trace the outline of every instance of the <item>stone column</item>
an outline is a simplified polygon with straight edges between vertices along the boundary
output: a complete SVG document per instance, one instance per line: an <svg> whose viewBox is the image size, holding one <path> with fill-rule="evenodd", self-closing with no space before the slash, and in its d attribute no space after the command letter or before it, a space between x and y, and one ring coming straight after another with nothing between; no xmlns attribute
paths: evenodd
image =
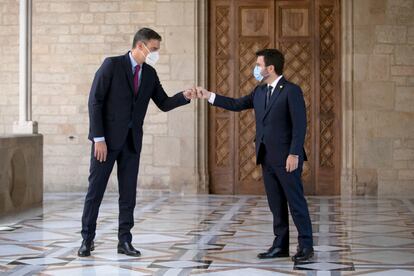
<svg viewBox="0 0 414 276"><path fill-rule="evenodd" d="M208 103L204 100L195 101L196 107L196 142L196 170L198 175L197 184L197 192L201 194L209 192L208 158ZM208 6L207 0L200 0L195 2L196 4L196 57L196 84L204 87L208 86L207 78L208 64L207 56L208 42L208 24L207 20Z"/></svg>
<svg viewBox="0 0 414 276"><path fill-rule="evenodd" d="M32 31L31 33L32 25L32 0L20 0L19 15L19 121L14 123L13 128L13 133L18 134L37 134L37 122L32 121L31 87L31 49Z"/></svg>
<svg viewBox="0 0 414 276"><path fill-rule="evenodd" d="M341 196L351 196L354 191L355 178L354 157L354 102L353 79L353 71L354 67L353 60L354 56L353 47L353 35L354 37L353 28L353 0L341 1L341 31L342 35L341 39L342 61L342 81L341 85L342 103L342 146L341 153L342 159L341 166Z"/></svg>

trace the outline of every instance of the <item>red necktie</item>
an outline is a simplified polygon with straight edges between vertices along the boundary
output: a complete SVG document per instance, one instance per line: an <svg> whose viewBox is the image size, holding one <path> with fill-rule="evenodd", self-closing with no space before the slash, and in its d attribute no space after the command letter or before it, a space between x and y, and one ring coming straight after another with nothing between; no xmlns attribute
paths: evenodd
<svg viewBox="0 0 414 276"><path fill-rule="evenodd" d="M135 67L134 78L134 96L137 96L138 92L139 84L139 76L140 66L138 63Z"/></svg>

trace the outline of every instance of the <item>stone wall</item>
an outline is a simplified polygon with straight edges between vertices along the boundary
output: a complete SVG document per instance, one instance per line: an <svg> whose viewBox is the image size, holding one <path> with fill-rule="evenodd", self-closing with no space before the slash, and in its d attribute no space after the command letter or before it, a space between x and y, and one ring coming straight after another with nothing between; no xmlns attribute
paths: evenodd
<svg viewBox="0 0 414 276"><path fill-rule="evenodd" d="M136 0L127 1L37 0L33 2L33 120L39 121L39 132L44 135L45 191L86 191L90 152L90 143L87 139L88 127L87 100L91 83L95 72L105 57L113 55L122 55L130 49L133 36L138 29L145 26L153 28L160 33L163 38L160 54L161 58L156 68L163 85L169 96L195 84L195 1L170 1ZM197 191L195 176L195 103L167 113L160 112L151 102L144 127L144 145L142 149L139 184L141 188L147 188L192 193ZM0 3L0 133L11 133L12 123L18 119L18 0L5 0ZM116 190L116 167L108 189Z"/></svg>
<svg viewBox="0 0 414 276"><path fill-rule="evenodd" d="M163 36L160 62L156 67L163 84L170 95L201 80L195 73L197 69L205 71L207 65L197 53L205 50L197 47L197 38L203 35L200 31L204 25L196 26L196 6L205 1L187 0L133 0L127 1L35 0L34 4L33 53L33 118L39 122L40 133L44 134L45 152L45 191L84 191L87 185L90 145L86 138L88 129L87 99L94 72L106 56L124 54L130 47L132 37L136 30L144 26L152 27ZM360 194L401 195L414 193L414 15L413 0L343 0L343 14L350 14L350 31L343 25L344 39L353 40L343 59L349 59L349 74L344 78L343 91L345 98L343 111L345 140L342 155L347 164L343 168L343 173L350 185L342 183L342 194ZM196 114L205 114L205 103L193 103L182 108L166 113L159 112L151 103L145 125L145 133L140 172L140 187L190 193L199 191L197 173L196 160L206 156L205 135L195 137L208 129L202 124L205 117L196 118ZM17 120L18 110L18 0L2 0L0 4L0 104L0 133L9 133L13 122ZM109 186L112 191L116 189L115 174Z"/></svg>
<svg viewBox="0 0 414 276"><path fill-rule="evenodd" d="M354 42L353 77L355 130L354 134L355 142L354 156L356 179L354 190L354 194L362 194L399 195L414 194L414 5L414 0L358 0L353 2L353 19Z"/></svg>

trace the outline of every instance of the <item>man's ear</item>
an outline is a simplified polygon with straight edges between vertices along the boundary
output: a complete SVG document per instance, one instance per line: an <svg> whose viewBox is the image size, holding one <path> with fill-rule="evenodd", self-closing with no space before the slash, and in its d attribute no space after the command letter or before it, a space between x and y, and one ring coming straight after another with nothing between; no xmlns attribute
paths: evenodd
<svg viewBox="0 0 414 276"><path fill-rule="evenodd" d="M142 41L138 41L135 46L135 48L140 49L138 50L142 50L143 46L143 42Z"/></svg>

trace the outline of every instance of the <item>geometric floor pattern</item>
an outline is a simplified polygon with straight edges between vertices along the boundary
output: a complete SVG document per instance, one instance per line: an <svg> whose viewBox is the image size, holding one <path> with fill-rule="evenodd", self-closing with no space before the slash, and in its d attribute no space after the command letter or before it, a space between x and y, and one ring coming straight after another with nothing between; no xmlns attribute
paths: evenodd
<svg viewBox="0 0 414 276"><path fill-rule="evenodd" d="M135 226L133 230L133 245L143 253L139 258L116 254L118 213L117 194L107 193L100 209L95 247L91 257L79 258L76 253L81 241L80 234L80 219L83 206L84 194L75 193L55 194L45 194L43 207L12 218L0 218L0 275L153 275L217 275L221 276L290 275L394 275L399 276L414 275L414 198L340 197L307 197L314 231L315 255L310 262L294 263L288 258L260 260L255 256L269 247L273 240L271 216L265 196L238 196L143 194L138 196L135 212ZM295 254L297 234L291 220L290 236L291 240L290 254Z"/></svg>

